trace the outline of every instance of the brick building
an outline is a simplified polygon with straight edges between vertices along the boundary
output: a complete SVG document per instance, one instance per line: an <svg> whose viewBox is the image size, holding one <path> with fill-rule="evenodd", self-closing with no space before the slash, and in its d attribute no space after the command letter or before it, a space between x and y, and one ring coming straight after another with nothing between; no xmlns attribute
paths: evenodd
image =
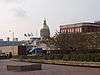
<svg viewBox="0 0 100 75"><path fill-rule="evenodd" d="M100 32L100 21L92 23L87 22L81 23L72 24L64 25L62 25L60 27L60 32L62 33L63 32L68 33L66 32L70 33L74 33L85 32L83 33L90 32Z"/></svg>

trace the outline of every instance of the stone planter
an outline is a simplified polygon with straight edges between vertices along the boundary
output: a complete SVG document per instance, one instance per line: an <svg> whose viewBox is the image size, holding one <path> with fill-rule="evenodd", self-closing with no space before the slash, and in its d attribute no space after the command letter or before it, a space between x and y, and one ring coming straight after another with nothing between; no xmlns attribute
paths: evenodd
<svg viewBox="0 0 100 75"><path fill-rule="evenodd" d="M7 65L7 70L10 71L20 71L18 72L23 71L30 71L41 70L41 64L35 63L34 64L32 63L26 64L22 63L20 64L11 64Z"/></svg>

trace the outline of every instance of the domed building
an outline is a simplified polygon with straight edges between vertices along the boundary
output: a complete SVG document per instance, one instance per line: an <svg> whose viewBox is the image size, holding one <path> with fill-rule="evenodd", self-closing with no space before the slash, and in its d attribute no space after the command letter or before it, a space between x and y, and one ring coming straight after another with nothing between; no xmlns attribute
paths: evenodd
<svg viewBox="0 0 100 75"><path fill-rule="evenodd" d="M46 18L45 20L44 18L43 27L40 31L40 35L42 40L45 39L49 38L50 36L50 31L48 26L46 22Z"/></svg>

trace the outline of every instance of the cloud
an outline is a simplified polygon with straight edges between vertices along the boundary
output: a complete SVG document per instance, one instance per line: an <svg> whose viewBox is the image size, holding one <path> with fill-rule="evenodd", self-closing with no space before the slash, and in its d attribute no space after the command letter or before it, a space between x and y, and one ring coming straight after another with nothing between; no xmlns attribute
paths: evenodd
<svg viewBox="0 0 100 75"><path fill-rule="evenodd" d="M23 2L25 0L0 0L0 2L11 3L15 2L20 3L18 2Z"/></svg>
<svg viewBox="0 0 100 75"><path fill-rule="evenodd" d="M9 8L8 12L12 12L12 15L16 17L25 17L29 15L27 14L26 10L23 5L24 5L25 0L0 0L0 3L5 5L7 8L8 10Z"/></svg>
<svg viewBox="0 0 100 75"><path fill-rule="evenodd" d="M28 16L27 12L24 8L20 7L15 7L17 8L14 8L10 11L12 11L14 16L19 17L24 17Z"/></svg>

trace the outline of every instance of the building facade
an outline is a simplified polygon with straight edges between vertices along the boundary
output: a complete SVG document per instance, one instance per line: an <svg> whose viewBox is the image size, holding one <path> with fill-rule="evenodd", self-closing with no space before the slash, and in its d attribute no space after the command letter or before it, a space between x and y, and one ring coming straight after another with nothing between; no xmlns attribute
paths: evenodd
<svg viewBox="0 0 100 75"><path fill-rule="evenodd" d="M74 33L85 32L83 33L92 32L100 32L100 22L96 22L92 23L85 22L83 23L78 23L74 24L62 25L60 27L60 32L63 33L63 32L65 33L69 32L67 33Z"/></svg>
<svg viewBox="0 0 100 75"><path fill-rule="evenodd" d="M9 53L11 52L13 56L20 55L25 55L26 53L26 49L27 51L26 46L19 46L15 45L17 46L0 46L0 53L10 54Z"/></svg>
<svg viewBox="0 0 100 75"><path fill-rule="evenodd" d="M40 31L40 32L41 39L46 39L50 37L50 30L48 24L47 26L46 18L43 23L43 27Z"/></svg>

